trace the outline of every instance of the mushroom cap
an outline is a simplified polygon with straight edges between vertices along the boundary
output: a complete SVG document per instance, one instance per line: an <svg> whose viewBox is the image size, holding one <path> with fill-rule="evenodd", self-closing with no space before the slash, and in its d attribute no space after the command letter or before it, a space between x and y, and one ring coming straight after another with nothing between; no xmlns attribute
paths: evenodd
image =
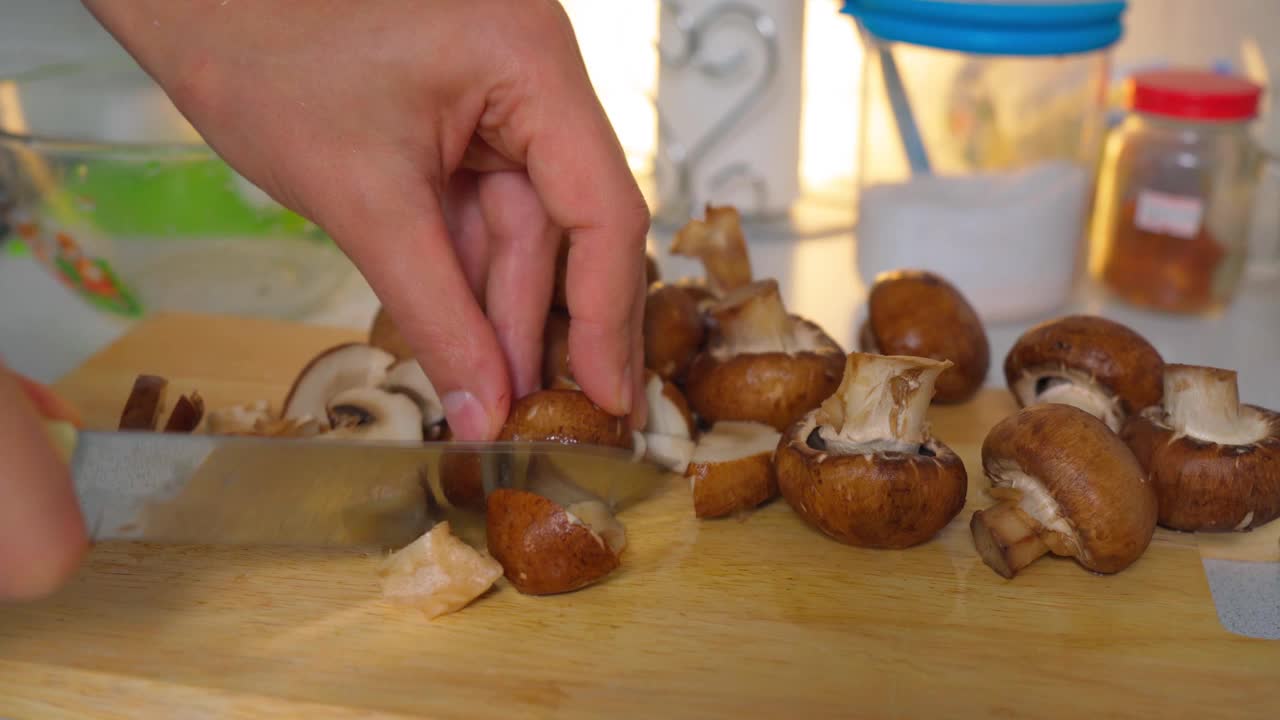
<svg viewBox="0 0 1280 720"><path fill-rule="evenodd" d="M569 358L569 331L570 319L568 313L562 310L552 309L548 314L543 336L542 382L544 388L555 387L559 383L573 379Z"/></svg>
<svg viewBox="0 0 1280 720"><path fill-rule="evenodd" d="M396 360L391 353L367 343L349 342L332 346L312 358L298 374L285 399L282 416L287 419L301 419L312 417L324 424L328 402L336 395L348 389L378 386L386 377L387 371Z"/></svg>
<svg viewBox="0 0 1280 720"><path fill-rule="evenodd" d="M696 445L684 474L690 480L695 514L698 518L722 517L753 509L779 494L772 461L780 434L770 426L754 422L723 421L713 426Z"/></svg>
<svg viewBox="0 0 1280 720"><path fill-rule="evenodd" d="M988 337L977 313L959 290L945 279L931 272L918 270L900 270L879 274L869 293L866 332L862 334L863 350L886 355L904 355L951 361L953 366L941 374L937 380L934 401L940 403L962 402L973 396L985 381L990 365L990 351Z"/></svg>
<svg viewBox="0 0 1280 720"><path fill-rule="evenodd" d="M696 301L691 294L676 286L660 283L650 285L646 301L644 319L644 331L645 365L664 379L673 379L683 377L693 359L702 346L706 335L706 327Z"/></svg>
<svg viewBox="0 0 1280 720"><path fill-rule="evenodd" d="M1074 380L1091 381L1101 386L1118 401L1121 410L1126 416L1160 401L1162 394L1161 370L1164 362L1158 351L1141 335L1124 325L1103 317L1087 315L1071 315L1044 322L1030 328L1019 337L1006 356L1003 369L1008 386L1022 406L1029 405L1035 397L1037 381L1047 377L1066 377Z"/></svg>
<svg viewBox="0 0 1280 720"><path fill-rule="evenodd" d="M1075 557L1084 567L1100 573L1116 573L1133 563L1144 553L1153 535L1157 516L1156 491L1127 445L1098 418L1071 405L1048 403L1025 408L999 421L986 436L982 449L983 469L992 483L992 496L1018 500L1018 507L1041 526L1040 537L1055 554Z"/></svg>
<svg viewBox="0 0 1280 720"><path fill-rule="evenodd" d="M564 507L541 495L532 492L502 488L494 491L488 496L486 530L488 551L502 565L506 578L522 593L538 595L570 592L594 583L620 566L620 560L604 539L581 520L568 513Z"/></svg>
<svg viewBox="0 0 1280 720"><path fill-rule="evenodd" d="M1245 404L1240 406L1241 415L1254 417L1269 428L1265 437L1249 444L1221 444L1178 433L1171 425L1167 414L1161 406L1148 407L1127 419L1120 433L1153 483L1158 500L1158 523L1164 527L1182 531L1241 531L1263 526L1280 516L1280 414L1257 406Z"/></svg>
<svg viewBox="0 0 1280 720"><path fill-rule="evenodd" d="M368 344L381 349L393 356L397 361L415 357L413 352L401 335L397 327L384 307L380 306L375 315L370 327L368 338Z"/></svg>
<svg viewBox="0 0 1280 720"><path fill-rule="evenodd" d="M774 461L779 489L786 501L803 519L832 538L854 546L884 549L902 549L929 541L959 513L964 506L968 482L965 464L946 444L929 437L916 453L879 449L863 452L837 452L811 447L807 439L819 427L816 409L794 424L780 440Z"/></svg>
<svg viewBox="0 0 1280 720"><path fill-rule="evenodd" d="M588 444L633 449L633 436L625 419L609 414L597 405L582 391L569 389L544 389L525 395L513 404L498 439L505 441L553 441L568 444Z"/></svg>

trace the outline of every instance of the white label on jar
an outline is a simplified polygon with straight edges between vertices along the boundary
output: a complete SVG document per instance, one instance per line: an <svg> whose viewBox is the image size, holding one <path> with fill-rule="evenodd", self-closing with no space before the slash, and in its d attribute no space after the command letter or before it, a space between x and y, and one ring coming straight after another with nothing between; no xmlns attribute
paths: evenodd
<svg viewBox="0 0 1280 720"><path fill-rule="evenodd" d="M1170 235L1186 239L1194 238L1200 227L1204 205L1200 199L1192 196L1181 196L1147 190L1139 192L1134 223L1141 229L1150 232Z"/></svg>

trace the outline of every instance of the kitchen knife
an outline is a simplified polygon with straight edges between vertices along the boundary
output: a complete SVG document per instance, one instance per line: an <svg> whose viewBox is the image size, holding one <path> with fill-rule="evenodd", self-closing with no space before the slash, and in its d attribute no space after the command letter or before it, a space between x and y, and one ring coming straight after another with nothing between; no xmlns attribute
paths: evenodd
<svg viewBox="0 0 1280 720"><path fill-rule="evenodd" d="M483 523L476 510L453 505L445 483L469 481L486 495L498 488L525 489L557 499L556 494L576 501L593 495L616 513L650 495L667 482L664 469L621 449L547 442L460 443L456 442L395 443L315 438L274 438L141 432L80 432L51 425L50 430L69 459L76 492L92 540L134 540L172 543L361 546L400 547L417 538L435 522L450 520L456 525Z"/></svg>

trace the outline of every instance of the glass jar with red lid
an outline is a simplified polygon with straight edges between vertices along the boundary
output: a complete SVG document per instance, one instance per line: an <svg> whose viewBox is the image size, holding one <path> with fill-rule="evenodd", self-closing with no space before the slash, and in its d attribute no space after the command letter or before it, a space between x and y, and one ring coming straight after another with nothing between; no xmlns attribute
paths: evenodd
<svg viewBox="0 0 1280 720"><path fill-rule="evenodd" d="M1144 71L1130 78L1128 92L1129 115L1109 134L1099 174L1091 237L1090 272L1110 292L1137 306L1177 313L1208 313L1231 303L1244 267L1259 156L1248 129L1257 114L1262 87L1234 75L1187 69Z"/></svg>

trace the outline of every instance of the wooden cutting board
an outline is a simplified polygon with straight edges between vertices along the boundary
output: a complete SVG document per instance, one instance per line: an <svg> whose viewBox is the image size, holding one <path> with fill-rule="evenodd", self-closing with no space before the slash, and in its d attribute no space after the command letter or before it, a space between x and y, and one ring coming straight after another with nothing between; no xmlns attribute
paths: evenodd
<svg viewBox="0 0 1280 720"><path fill-rule="evenodd" d="M986 430L1013 407L1007 394L994 388L964 407L933 409L934 430L964 457L972 478L968 507L935 541L906 551L873 551L842 546L811 530L779 500L740 520L697 521L685 482L675 477L666 493L623 514L631 538L622 569L605 582L576 593L550 597L523 597L504 582L464 611L432 621L380 601L374 556L357 552L103 544L94 549L78 577L54 599L0 611L0 716L126 718L146 716L523 718L828 717L1271 717L1280 698L1280 643L1238 637L1220 627L1193 538L1160 531L1140 562L1114 577L1094 576L1067 559L1044 558L1011 582L994 575L975 555L966 525L971 511L985 503L977 449ZM151 319L63 380L58 387L84 409L91 427L112 428L135 373L165 374L179 391L198 388L212 406L264 398L278 403L294 374L316 351L359 333L239 319L169 316Z"/></svg>

